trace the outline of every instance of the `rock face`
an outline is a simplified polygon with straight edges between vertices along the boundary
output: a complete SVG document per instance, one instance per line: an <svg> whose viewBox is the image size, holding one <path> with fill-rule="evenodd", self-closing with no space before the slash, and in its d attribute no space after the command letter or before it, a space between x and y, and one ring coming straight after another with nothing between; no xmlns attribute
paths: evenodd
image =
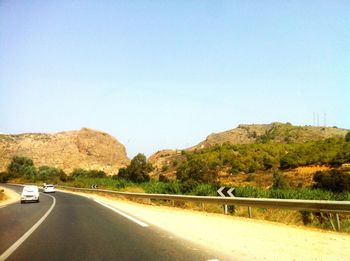
<svg viewBox="0 0 350 261"><path fill-rule="evenodd" d="M13 156L25 156L31 158L36 166L47 165L57 167L63 169L68 175L76 168L81 168L91 170L104 170L108 175L116 174L119 168L124 167L129 163L126 152L125 147L113 137L106 133L86 128L76 131L70 131L51 134L33 133L14 135L6 135L0 134L0 171L5 171Z"/></svg>

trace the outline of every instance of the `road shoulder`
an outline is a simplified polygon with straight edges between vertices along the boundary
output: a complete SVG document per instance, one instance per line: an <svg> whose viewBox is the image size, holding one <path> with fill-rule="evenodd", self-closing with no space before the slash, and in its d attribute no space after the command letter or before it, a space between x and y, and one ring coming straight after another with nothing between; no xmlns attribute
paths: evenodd
<svg viewBox="0 0 350 261"><path fill-rule="evenodd" d="M0 190L4 189L5 199L0 201L0 208L1 208L14 203L19 202L20 198L20 195L15 191L11 189L0 186Z"/></svg>

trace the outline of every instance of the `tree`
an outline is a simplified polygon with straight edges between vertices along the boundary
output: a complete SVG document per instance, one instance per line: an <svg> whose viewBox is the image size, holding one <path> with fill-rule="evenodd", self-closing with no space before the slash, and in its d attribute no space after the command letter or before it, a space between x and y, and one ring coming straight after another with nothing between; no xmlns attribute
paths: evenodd
<svg viewBox="0 0 350 261"><path fill-rule="evenodd" d="M23 176L30 179L35 178L37 172L33 162L32 159L25 157L18 156L14 156L8 167L8 173L9 173L11 177L17 178L19 177L23 177Z"/></svg>
<svg viewBox="0 0 350 261"><path fill-rule="evenodd" d="M132 159L130 165L125 169L120 169L118 175L119 177L131 180L138 183L143 182L151 180L150 179L149 173L153 170L153 168L152 164L148 163L146 158L144 154L139 153Z"/></svg>

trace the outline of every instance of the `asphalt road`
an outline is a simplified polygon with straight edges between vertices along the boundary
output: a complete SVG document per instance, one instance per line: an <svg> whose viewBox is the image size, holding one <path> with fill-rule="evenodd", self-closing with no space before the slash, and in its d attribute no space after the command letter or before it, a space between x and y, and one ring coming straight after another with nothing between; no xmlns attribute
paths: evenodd
<svg viewBox="0 0 350 261"><path fill-rule="evenodd" d="M226 260L217 254L183 239L176 238L172 235L154 226L143 227L129 219L87 198L65 193L57 192L51 195L56 199L53 210L39 226L6 260L139 260L208 260L213 259ZM15 203L0 209L0 255L11 246L37 222L53 205L54 199L46 194L40 193L40 203L29 203L25 204ZM21 191L21 187L4 185L17 191Z"/></svg>

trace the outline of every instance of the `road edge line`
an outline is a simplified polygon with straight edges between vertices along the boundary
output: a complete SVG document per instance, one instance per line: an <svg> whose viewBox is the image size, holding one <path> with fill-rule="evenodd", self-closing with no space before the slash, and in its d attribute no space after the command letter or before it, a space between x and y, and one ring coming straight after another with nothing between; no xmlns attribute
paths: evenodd
<svg viewBox="0 0 350 261"><path fill-rule="evenodd" d="M149 227L149 225L123 212L108 205L107 204L100 201L96 199L94 199L95 202L115 212L130 220L139 225L143 227Z"/></svg>
<svg viewBox="0 0 350 261"><path fill-rule="evenodd" d="M56 198L50 195L46 195L53 198L53 202L51 206L47 212L31 227L28 231L4 252L2 253L0 257L0 261L3 261L7 259L23 242L34 232L47 217L50 214L54 207L56 203Z"/></svg>

